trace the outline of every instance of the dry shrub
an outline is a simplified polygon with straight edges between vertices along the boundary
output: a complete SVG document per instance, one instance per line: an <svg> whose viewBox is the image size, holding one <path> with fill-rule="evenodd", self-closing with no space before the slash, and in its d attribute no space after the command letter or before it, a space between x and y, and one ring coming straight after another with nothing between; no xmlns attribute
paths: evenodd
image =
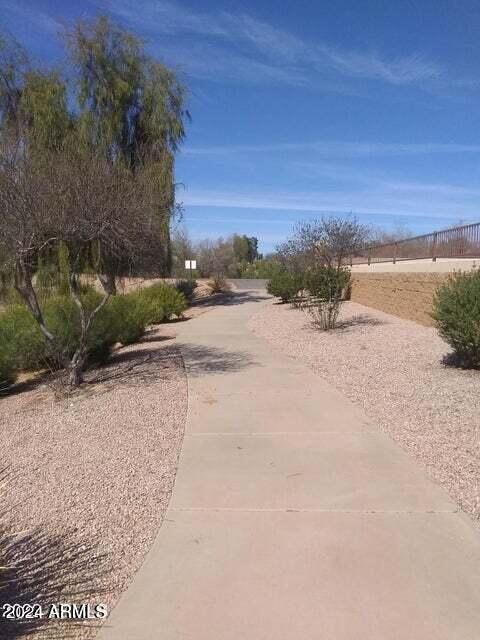
<svg viewBox="0 0 480 640"><path fill-rule="evenodd" d="M223 276L214 276L208 281L208 285L212 294L218 293L229 292L230 290L230 286L227 281Z"/></svg>

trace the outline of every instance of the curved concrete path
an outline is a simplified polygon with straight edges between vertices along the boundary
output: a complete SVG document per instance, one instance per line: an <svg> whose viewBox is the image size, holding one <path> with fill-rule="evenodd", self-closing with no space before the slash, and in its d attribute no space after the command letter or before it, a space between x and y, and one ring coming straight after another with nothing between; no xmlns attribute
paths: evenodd
<svg viewBox="0 0 480 640"><path fill-rule="evenodd" d="M176 484L165 522L143 565L98 637L105 640L474 640L480 638L480 536L439 487L427 480L420 467L341 395L303 365L274 352L247 329L247 320L259 303L257 294L239 293L234 301L181 326L180 338L189 378L189 415Z"/></svg>

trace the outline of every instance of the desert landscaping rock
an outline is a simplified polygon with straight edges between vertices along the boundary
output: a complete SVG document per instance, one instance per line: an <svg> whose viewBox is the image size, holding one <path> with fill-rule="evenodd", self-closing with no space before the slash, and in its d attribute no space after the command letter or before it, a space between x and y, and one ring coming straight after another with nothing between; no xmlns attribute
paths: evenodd
<svg viewBox="0 0 480 640"><path fill-rule="evenodd" d="M109 569L104 582L105 594L91 596L94 602L106 602L110 609L141 563L161 525L172 489L183 435L187 403L187 387L182 358L178 350L166 336L165 328L150 332L144 342L118 351L109 365L88 374L88 383L72 396L55 400L50 389L44 386L3 398L0 407L0 436L2 463L11 469L13 490L9 486L2 496L2 512L10 510L16 531L39 527L48 534L75 535L76 539L98 547L98 553L107 554ZM79 629L76 637L91 637L92 632Z"/></svg>
<svg viewBox="0 0 480 640"><path fill-rule="evenodd" d="M450 349L433 328L425 327L352 302L346 303L342 310L339 330L323 333L314 328L304 311L270 301L251 319L249 326L257 335L268 339L272 345L286 354L302 360L356 403L403 447L424 463L431 477L444 486L465 512L478 522L480 513L480 372L461 370L446 366L441 362Z"/></svg>

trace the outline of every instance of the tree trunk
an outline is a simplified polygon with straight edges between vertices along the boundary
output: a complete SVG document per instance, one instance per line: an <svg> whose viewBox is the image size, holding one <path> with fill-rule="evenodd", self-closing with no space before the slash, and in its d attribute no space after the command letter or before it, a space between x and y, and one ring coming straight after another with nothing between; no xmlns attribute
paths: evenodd
<svg viewBox="0 0 480 640"><path fill-rule="evenodd" d="M103 288L106 294L111 295L116 295L117 291L116 286L116 281L114 273L108 272L104 274L98 272L98 277Z"/></svg>
<svg viewBox="0 0 480 640"><path fill-rule="evenodd" d="M31 265L24 259L20 257L16 260L14 274L14 282L15 288L24 301L38 325L39 328L46 340L52 345L56 342L52 333L46 327L43 316L32 282Z"/></svg>
<svg viewBox="0 0 480 640"><path fill-rule="evenodd" d="M68 387L78 387L82 383L83 379L83 363L80 361L73 363L69 366L68 373Z"/></svg>
<svg viewBox="0 0 480 640"><path fill-rule="evenodd" d="M79 386L83 380L82 374L88 357L88 350L87 345L89 332L96 316L108 301L110 294L106 291L102 299L95 309L93 309L87 317L87 315L78 291L78 275L71 265L69 278L70 294L79 309L81 330L78 347L68 366L69 375L68 384L72 387Z"/></svg>

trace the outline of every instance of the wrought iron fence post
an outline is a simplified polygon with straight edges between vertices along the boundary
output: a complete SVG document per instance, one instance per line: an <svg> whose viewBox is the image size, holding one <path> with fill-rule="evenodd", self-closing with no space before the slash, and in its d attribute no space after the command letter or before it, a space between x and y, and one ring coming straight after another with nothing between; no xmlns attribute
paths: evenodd
<svg viewBox="0 0 480 640"><path fill-rule="evenodd" d="M393 264L396 264L397 252L397 248L398 244L396 241L394 244L393 260Z"/></svg>
<svg viewBox="0 0 480 640"><path fill-rule="evenodd" d="M436 258L437 238L437 232L434 232L433 236L432 249L432 261L435 262L436 262Z"/></svg>

